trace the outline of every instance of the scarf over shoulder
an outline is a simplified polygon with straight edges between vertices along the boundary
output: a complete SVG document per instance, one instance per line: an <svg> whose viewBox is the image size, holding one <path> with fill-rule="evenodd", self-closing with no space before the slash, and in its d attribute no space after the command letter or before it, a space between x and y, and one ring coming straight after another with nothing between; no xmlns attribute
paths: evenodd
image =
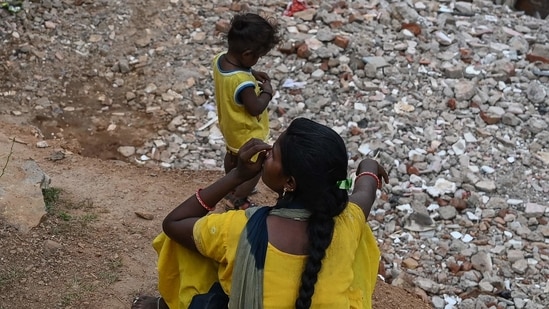
<svg viewBox="0 0 549 309"><path fill-rule="evenodd" d="M229 308L255 308L259 309L263 308L263 271L265 263L268 239L266 220L269 214L302 221L310 217L310 212L304 209L270 208L272 207L254 207L246 210L246 215L249 219L240 238L237 251L229 303Z"/></svg>

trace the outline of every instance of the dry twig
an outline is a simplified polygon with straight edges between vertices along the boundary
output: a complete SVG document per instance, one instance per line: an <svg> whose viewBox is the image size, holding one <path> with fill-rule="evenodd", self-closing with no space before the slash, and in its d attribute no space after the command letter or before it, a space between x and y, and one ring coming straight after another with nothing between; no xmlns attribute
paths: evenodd
<svg viewBox="0 0 549 309"><path fill-rule="evenodd" d="M15 136L12 140L12 141L9 153L8 153L6 161L2 169L2 173L0 175L1 178L5 173L5 169L6 170L10 159L12 154L13 154L13 149L15 142Z"/></svg>

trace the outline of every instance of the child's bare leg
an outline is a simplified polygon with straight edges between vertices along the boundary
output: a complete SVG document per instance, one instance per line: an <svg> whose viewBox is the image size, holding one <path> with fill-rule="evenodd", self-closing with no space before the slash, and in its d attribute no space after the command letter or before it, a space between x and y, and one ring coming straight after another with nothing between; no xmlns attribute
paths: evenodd
<svg viewBox="0 0 549 309"><path fill-rule="evenodd" d="M250 194L251 196L252 192L258 183L261 176L261 174L258 174L257 176L243 183L236 188L234 192L234 196L236 199L240 199L247 198Z"/></svg>
<svg viewBox="0 0 549 309"><path fill-rule="evenodd" d="M238 161L238 156L235 155L228 151L227 151L224 158L224 169L226 174L233 169L236 168Z"/></svg>
<svg viewBox="0 0 549 309"><path fill-rule="evenodd" d="M231 209L235 208L239 209L243 207L246 208L251 206L247 197L255 193L254 191L257 184L261 176L259 173L257 176L252 179L245 182L239 186L231 193L230 193L225 197L228 202L228 208ZM236 168L238 161L238 156L228 151L227 152L224 159L224 168L226 173L235 168Z"/></svg>

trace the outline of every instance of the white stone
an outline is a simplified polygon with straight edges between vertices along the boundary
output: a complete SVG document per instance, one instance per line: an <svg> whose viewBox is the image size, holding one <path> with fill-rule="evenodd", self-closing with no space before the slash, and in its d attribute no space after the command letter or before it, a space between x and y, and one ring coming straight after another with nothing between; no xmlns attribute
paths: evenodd
<svg viewBox="0 0 549 309"><path fill-rule="evenodd" d="M435 203L431 203L427 208L428 211L432 211L431 212L436 210L440 208L440 206L439 205Z"/></svg>
<svg viewBox="0 0 549 309"><path fill-rule="evenodd" d="M507 204L514 206L520 205L524 203L524 201L520 199L508 199L507 202Z"/></svg>
<svg viewBox="0 0 549 309"><path fill-rule="evenodd" d="M464 137L465 141L469 143L473 143L478 141L476 137L471 133L470 132L466 132L464 135Z"/></svg>
<svg viewBox="0 0 549 309"><path fill-rule="evenodd" d="M203 163L206 165L215 167L217 164L216 160L212 159L207 159L203 160Z"/></svg>
<svg viewBox="0 0 549 309"><path fill-rule="evenodd" d="M316 80L320 80L325 74L324 70L318 69L316 70L312 73L311 72L311 77Z"/></svg>
<svg viewBox="0 0 549 309"><path fill-rule="evenodd" d="M415 185L420 187L425 184L425 182L420 176L413 174L411 175L410 176L410 182Z"/></svg>
<svg viewBox="0 0 549 309"><path fill-rule="evenodd" d="M456 304L457 304L462 301L461 300L458 296L444 294L444 299L446 303L446 307L445 305L444 309L454 309Z"/></svg>
<svg viewBox="0 0 549 309"><path fill-rule="evenodd" d="M456 183L450 182L443 178L440 178L436 180L435 185L431 187L427 187L426 189L429 194L434 197L437 197L443 194L452 193L456 191L457 187Z"/></svg>
<svg viewBox="0 0 549 309"><path fill-rule="evenodd" d="M354 109L358 111L361 111L366 112L367 110L367 106L365 104L358 102L357 101L354 105Z"/></svg>
<svg viewBox="0 0 549 309"><path fill-rule="evenodd" d="M411 205L409 204L402 204L404 205L400 205L396 206L397 209L404 212L408 212L412 211Z"/></svg>
<svg viewBox="0 0 549 309"><path fill-rule="evenodd" d="M448 45L452 44L453 40L453 39L441 31L437 31L435 34L436 37L438 42L442 45Z"/></svg>
<svg viewBox="0 0 549 309"><path fill-rule="evenodd" d="M373 150L371 149L369 144L362 144L358 149L359 152L364 155L367 155Z"/></svg>
<svg viewBox="0 0 549 309"><path fill-rule="evenodd" d="M461 155L465 153L466 147L466 141L462 139L461 139L452 145L452 149L456 155Z"/></svg>
<svg viewBox="0 0 549 309"><path fill-rule="evenodd" d="M462 238L462 241L466 243L467 243L471 242L474 238L470 235L469 234L465 234Z"/></svg>
<svg viewBox="0 0 549 309"><path fill-rule="evenodd" d="M482 72L481 70L477 70L475 66L467 66L465 70L465 75L470 76L477 76L481 74L482 74Z"/></svg>
<svg viewBox="0 0 549 309"><path fill-rule="evenodd" d="M46 142L48 141L39 141L36 143L36 147L39 148L45 148L49 147L48 143Z"/></svg>
<svg viewBox="0 0 549 309"><path fill-rule="evenodd" d="M473 213L469 211L467 212L466 213L466 214L469 220L473 221L477 221L480 220L480 217Z"/></svg>

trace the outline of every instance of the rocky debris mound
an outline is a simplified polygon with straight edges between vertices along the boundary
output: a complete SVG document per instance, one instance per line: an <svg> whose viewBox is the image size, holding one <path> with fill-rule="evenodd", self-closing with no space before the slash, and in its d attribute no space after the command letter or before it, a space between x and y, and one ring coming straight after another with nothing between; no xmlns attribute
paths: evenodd
<svg viewBox="0 0 549 309"><path fill-rule="evenodd" d="M79 72L58 71L57 79L38 74L26 85L1 90L5 99L24 102L13 114L44 110L59 115L79 112L71 102L47 94L62 85L79 82L84 89L80 93L97 112L92 123L106 130L117 131L117 125L137 125L139 112L158 120L155 135L143 145L120 145L119 152L133 162L179 169L221 169L224 146L216 121L210 63L215 54L225 49L222 36L235 12L249 10L274 17L280 24L284 39L280 47L261 60L257 67L270 73L276 93L269 107L272 135L275 139L294 117L308 117L332 127L347 141L351 170L363 156L376 156L390 171L390 184L383 190L370 222L382 248L382 275L392 284L412 287L436 308L547 308L549 304L549 105L549 23L488 1L384 1L322 2L284 17L285 1L264 0L259 7L242 2L174 0L156 2L157 8L129 9L127 5L105 1L45 1L25 7L17 18L0 26L2 37L17 47L8 57L8 66L23 68L31 62L46 64L77 55L83 66ZM71 25L66 21L77 15L80 22ZM101 92L89 85L103 84Z"/></svg>

